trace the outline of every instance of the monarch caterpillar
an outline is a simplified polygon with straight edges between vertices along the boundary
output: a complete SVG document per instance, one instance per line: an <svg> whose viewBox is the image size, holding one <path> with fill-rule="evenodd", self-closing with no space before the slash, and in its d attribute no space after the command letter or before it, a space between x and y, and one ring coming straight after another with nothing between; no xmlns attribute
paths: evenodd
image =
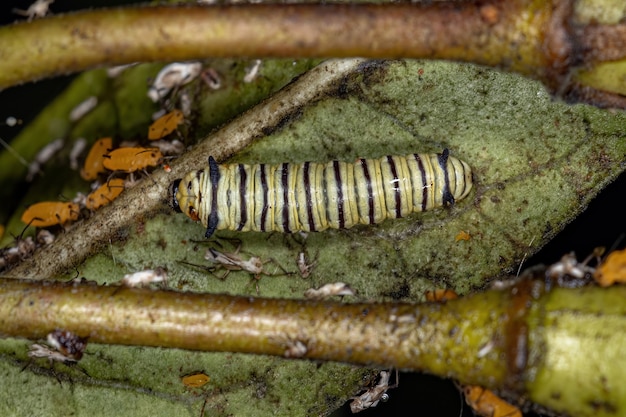
<svg viewBox="0 0 626 417"><path fill-rule="evenodd" d="M193 171L171 183L169 189L170 206L176 211L183 212L193 220L200 220L207 229L205 236L209 237L217 230L227 229L241 231L320 231L330 228L349 228L356 224L376 224L387 218L400 218L411 212L423 211L446 205L451 205L468 194L472 186L471 170L467 163L451 156L445 148L441 154L412 154L405 156L386 156L379 159L359 159L354 164L343 162L314 163L269 165L265 164L250 165L240 164L218 165L213 157L209 157L208 169Z"/></svg>

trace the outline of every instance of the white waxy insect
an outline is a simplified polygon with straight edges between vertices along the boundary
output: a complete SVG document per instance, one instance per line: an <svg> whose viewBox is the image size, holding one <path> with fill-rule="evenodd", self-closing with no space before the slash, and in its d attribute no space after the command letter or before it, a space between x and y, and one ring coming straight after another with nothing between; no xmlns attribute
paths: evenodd
<svg viewBox="0 0 626 417"><path fill-rule="evenodd" d="M29 164L28 168L28 172L26 177L26 181L31 182L35 177L35 176L41 172L41 166L47 162L58 152L63 148L64 140L60 138L51 142L42 148L36 155L33 161Z"/></svg>
<svg viewBox="0 0 626 417"><path fill-rule="evenodd" d="M86 338L82 338L72 332L65 330L57 329L47 335L47 342L65 357L73 361L77 361L81 359L87 344Z"/></svg>
<svg viewBox="0 0 626 417"><path fill-rule="evenodd" d="M389 398L385 391L395 386L389 386L390 375L391 375L389 371L381 371L379 377L379 383L354 399L350 404L351 413L357 413L365 410L369 408L376 407L380 401L385 401Z"/></svg>
<svg viewBox="0 0 626 417"><path fill-rule="evenodd" d="M495 346L495 343L492 339L485 344L481 347L477 353L477 358L482 358L486 356L493 350Z"/></svg>
<svg viewBox="0 0 626 417"><path fill-rule="evenodd" d="M49 10L49 5L55 1L53 0L37 0L32 4L31 4L27 10L25 10L14 8L13 13L23 16L28 17L28 21L31 21L32 19L45 17Z"/></svg>
<svg viewBox="0 0 626 417"><path fill-rule="evenodd" d="M168 95L171 90L184 85L194 80L200 73L202 69L202 64L198 62L186 62L181 63L173 63L166 66L160 71L148 91L148 97L154 102L156 102Z"/></svg>
<svg viewBox="0 0 626 417"><path fill-rule="evenodd" d="M308 278L317 264L317 260L312 261L314 262L309 263L305 253L301 251L298 255L296 262L302 278Z"/></svg>
<svg viewBox="0 0 626 417"><path fill-rule="evenodd" d="M70 111L69 120L75 122L79 120L96 107L98 103L98 98L95 96L91 96L80 103Z"/></svg>
<svg viewBox="0 0 626 417"><path fill-rule="evenodd" d="M559 287L572 288L581 287L590 284L594 280L593 276L596 269L587 265L593 258L600 259L601 254L605 248L598 248L582 262L578 262L574 253L570 253L563 256L560 261L548 267L545 273L546 283L546 287L550 289L553 285Z"/></svg>
<svg viewBox="0 0 626 417"><path fill-rule="evenodd" d="M130 274L125 275L121 282L123 286L131 287L135 287L161 282L165 282L167 279L167 275L166 271L162 268L157 268L151 271L151 269L140 271Z"/></svg>
<svg viewBox="0 0 626 417"><path fill-rule="evenodd" d="M47 341L50 346L39 344L32 344L27 354L32 358L46 358L52 361L57 361L66 364L73 364L78 362L82 357L87 344L86 340L69 331L57 329L47 335ZM54 347L54 350L49 347Z"/></svg>
<svg viewBox="0 0 626 417"><path fill-rule="evenodd" d="M178 155L182 154L185 150L185 146L179 139L175 139L170 141L166 140L159 140L151 142L150 145L159 149L163 155Z"/></svg>
<svg viewBox="0 0 626 417"><path fill-rule="evenodd" d="M85 207L87 199L87 195L81 192L77 192L76 196L72 199L72 203L74 203L78 205L81 209ZM91 187L93 189L97 189L98 183L97 181L93 183L92 182Z"/></svg>
<svg viewBox="0 0 626 417"><path fill-rule="evenodd" d="M28 356L32 358L46 358L52 361L56 361L64 363L76 363L77 361L73 359L67 357L61 353L57 351L50 349L48 346L39 344L33 344L28 352Z"/></svg>
<svg viewBox="0 0 626 417"><path fill-rule="evenodd" d="M24 239L20 238L16 239L16 243L15 246L5 248L0 250L0 271L14 265L23 260L31 256L37 247L36 243L30 235Z"/></svg>
<svg viewBox="0 0 626 417"><path fill-rule="evenodd" d="M220 74L214 68L208 67L201 72L200 76L202 80L210 89L215 90L220 89L222 85L222 82Z"/></svg>
<svg viewBox="0 0 626 417"><path fill-rule="evenodd" d="M49 231L45 229L40 229L37 233L36 239L38 244L43 245L48 245L54 242L56 236Z"/></svg>
<svg viewBox="0 0 626 417"><path fill-rule="evenodd" d="M25 238L19 237L15 239L15 246L7 247L0 249L0 271L6 268L10 267L31 256L38 247L44 246L53 243L56 236L47 230L42 229L37 232L36 239L31 236Z"/></svg>
<svg viewBox="0 0 626 417"><path fill-rule="evenodd" d="M256 282L256 291L259 293L258 281L262 275L274 276L283 275L288 275L293 274L285 270L273 259L269 259L265 261L258 257L253 256L248 259L244 259L239 253L240 247L238 247L234 253L223 253L211 248L208 249L205 255L205 259L226 270L225 274L217 278L224 280L231 271L245 271L251 274ZM271 262L275 263L282 272L278 274L268 272L263 265ZM211 272L215 271L215 267L202 267ZM180 261L183 263L196 266L196 265Z"/></svg>
<svg viewBox="0 0 626 417"><path fill-rule="evenodd" d="M263 262L259 257L253 256L246 260L239 255L239 248L233 253L223 253L209 247L205 255L205 259L211 262L216 263L225 268L228 272L232 270L243 270L255 275L257 279L261 274L265 273L263 269Z"/></svg>
<svg viewBox="0 0 626 417"><path fill-rule="evenodd" d="M179 101L180 109L185 117L189 117L191 115L192 107L192 100L190 94L186 92L183 92L180 96L180 97Z"/></svg>
<svg viewBox="0 0 626 417"><path fill-rule="evenodd" d="M565 275L569 275L575 278L580 279L584 278L586 274L593 274L595 269L586 265L586 263L580 263L578 262L574 253L570 253L563 256L560 261L553 264L546 270L546 275L553 278L561 277Z"/></svg>
<svg viewBox="0 0 626 417"><path fill-rule="evenodd" d="M286 343L284 355L287 358L301 358L307 353L308 349L305 343L299 340L291 341Z"/></svg>
<svg viewBox="0 0 626 417"><path fill-rule="evenodd" d="M304 296L309 299L322 299L327 298L333 296L338 296L355 295L354 291L350 287L350 286L342 282L332 283L326 284L321 287L317 289L312 288L305 291Z"/></svg>
<svg viewBox="0 0 626 417"><path fill-rule="evenodd" d="M87 142L85 138L78 138L75 142L70 152L69 158L70 162L70 168L73 170L79 170L79 164L78 159L83 152L86 148Z"/></svg>
<svg viewBox="0 0 626 417"><path fill-rule="evenodd" d="M247 69L243 79L244 83L250 83L256 79L258 75L260 67L262 63L261 59L256 59L252 65L252 66Z"/></svg>

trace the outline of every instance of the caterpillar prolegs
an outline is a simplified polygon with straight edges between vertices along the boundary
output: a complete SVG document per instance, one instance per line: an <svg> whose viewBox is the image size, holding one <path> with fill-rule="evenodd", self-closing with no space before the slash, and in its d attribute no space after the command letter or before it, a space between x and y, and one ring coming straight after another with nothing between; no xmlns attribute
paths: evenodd
<svg viewBox="0 0 626 417"><path fill-rule="evenodd" d="M301 164L283 163L278 165L260 164L219 164L210 156L208 168L190 172L183 177L172 182L169 188L169 198L171 207L197 221L201 221L206 228L206 237L210 237L216 230L296 232L294 231L320 231L330 228L348 228L358 224L376 224L388 218L399 218L411 213L453 204L467 195L472 187L472 173L468 164L449 155L448 149L439 154L411 154L404 156L387 156L377 159L359 159L354 163L335 161L324 163L305 162Z"/></svg>

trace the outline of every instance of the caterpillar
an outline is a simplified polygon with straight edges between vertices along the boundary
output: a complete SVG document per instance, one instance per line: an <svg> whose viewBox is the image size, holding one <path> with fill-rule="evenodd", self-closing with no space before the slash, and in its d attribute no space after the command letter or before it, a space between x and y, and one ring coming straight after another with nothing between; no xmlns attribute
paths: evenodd
<svg viewBox="0 0 626 417"><path fill-rule="evenodd" d="M379 159L358 159L354 164L338 161L325 163L281 164L277 165L259 164L254 165L238 164L220 165L210 156L208 168L187 173L183 178L174 180L169 187L169 204L175 211L184 213L192 219L204 223L207 239L217 230L294 232L299 231L320 231L330 228L349 228L357 224L376 224L388 218L399 218L411 213L450 205L468 195L472 187L472 173L468 164L449 155L449 151L445 148L441 154L412 154L404 156L386 156Z"/></svg>

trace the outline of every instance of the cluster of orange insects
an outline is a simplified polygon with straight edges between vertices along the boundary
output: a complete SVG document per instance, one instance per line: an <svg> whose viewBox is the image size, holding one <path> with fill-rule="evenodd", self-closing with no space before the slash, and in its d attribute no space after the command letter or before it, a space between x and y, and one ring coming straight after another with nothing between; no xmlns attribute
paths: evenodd
<svg viewBox="0 0 626 417"><path fill-rule="evenodd" d="M88 181L93 181L103 174L120 172L130 174L160 165L165 159L162 151L157 147L122 147L114 149L112 138L107 137L97 140L88 153L80 173L81 177ZM80 213L80 204L75 202L51 201L47 201L34 204L28 207L20 218L25 224L36 227L46 227L65 224L69 222L78 220ZM126 187L126 181L121 178L111 178L87 195L83 206L90 211L94 211L108 204L118 197ZM161 139L175 131L184 120L184 114L179 110L174 110L157 119L148 129L148 140L155 140Z"/></svg>

